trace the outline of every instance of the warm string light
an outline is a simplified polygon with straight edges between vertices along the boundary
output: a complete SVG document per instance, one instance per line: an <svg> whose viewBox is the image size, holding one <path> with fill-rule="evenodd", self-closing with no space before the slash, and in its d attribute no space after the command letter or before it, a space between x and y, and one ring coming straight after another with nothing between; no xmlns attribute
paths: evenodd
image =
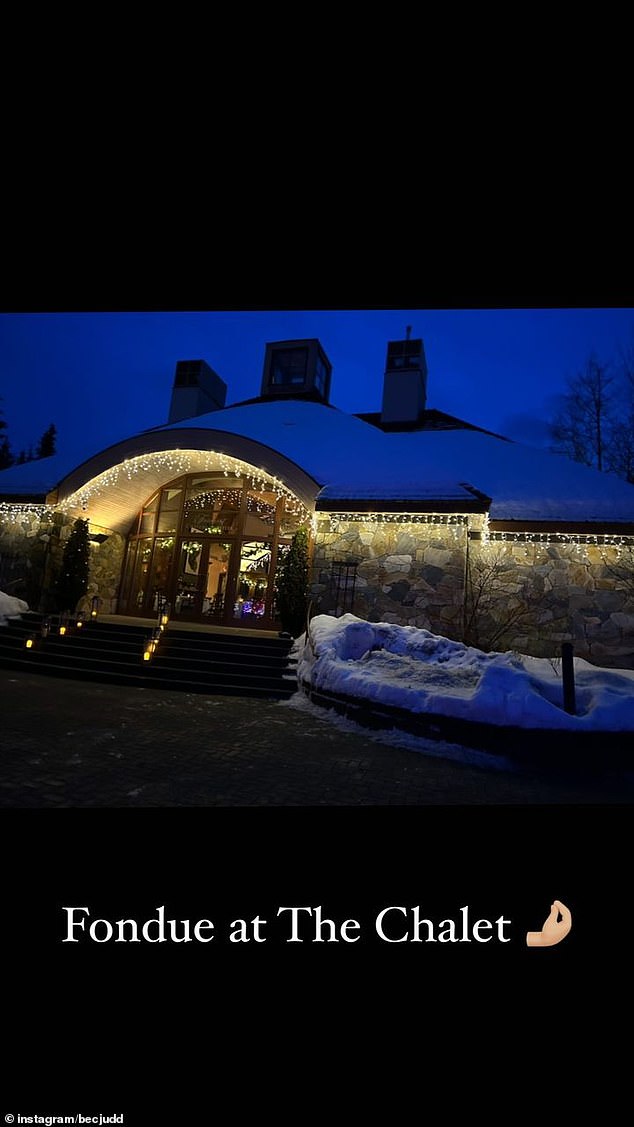
<svg viewBox="0 0 634 1127"><path fill-rule="evenodd" d="M46 516L52 515L53 509L45 504L36 504L5 502L0 502L0 519L5 520L10 523L16 523L26 517L35 516L40 521Z"/></svg>
<svg viewBox="0 0 634 1127"><path fill-rule="evenodd" d="M634 545L634 537L614 534L594 534L586 533L582 534L542 532L488 532L487 542L557 545L576 547L583 546L604 546L621 548ZM484 542L484 533L481 538Z"/></svg>
<svg viewBox="0 0 634 1127"><path fill-rule="evenodd" d="M274 523L275 517L276 504L265 501L261 496L250 493L247 496L247 511L251 513L255 513L264 519L265 522Z"/></svg>
<svg viewBox="0 0 634 1127"><path fill-rule="evenodd" d="M466 525L469 538L478 541L484 545L495 543L510 545L525 545L525 555L529 555L529 545L540 546L557 545L570 548L580 557L584 556L588 547L593 546L615 549L618 560L623 550L634 548L634 536L611 534L535 532L513 532L491 531L488 514L483 514L481 530L469 528L470 518L467 514L425 514L357 513L315 513L314 526L317 530L320 517L328 520L330 533L337 533L343 524L365 523L374 525L385 524L438 526L447 527L457 541L461 531Z"/></svg>
<svg viewBox="0 0 634 1127"><path fill-rule="evenodd" d="M236 511L240 504L242 489L225 489L220 488L206 491L185 502L185 514L196 510L215 509L219 503L233 505ZM256 494L250 491L247 496L247 510L251 513L256 513L264 518L270 523L274 523L277 500L277 495L274 494L274 502L268 501L260 494ZM287 514L291 511L287 500L286 510Z"/></svg>
<svg viewBox="0 0 634 1127"><path fill-rule="evenodd" d="M148 472L165 471L174 478L187 473L222 472L225 477L245 478L253 492L272 493L278 498L285 497L288 513L310 521L311 513L278 478L239 459L213 451L177 451L157 452L126 459L89 481L60 502L58 508L64 511L80 509L85 511L90 503L123 480L131 481L140 474Z"/></svg>
<svg viewBox="0 0 634 1127"><path fill-rule="evenodd" d="M186 501L185 506L186 511L192 509L213 507L218 501L225 502L230 502L239 506L242 489L220 488L198 494L197 496Z"/></svg>
<svg viewBox="0 0 634 1127"><path fill-rule="evenodd" d="M388 513L362 513L358 512L350 513L342 513L323 514L329 520L331 532L336 532L342 523L373 523L380 524L384 523L409 525L420 524L440 526L466 526L469 518L466 514L436 514ZM317 519L321 517L322 513L316 513Z"/></svg>

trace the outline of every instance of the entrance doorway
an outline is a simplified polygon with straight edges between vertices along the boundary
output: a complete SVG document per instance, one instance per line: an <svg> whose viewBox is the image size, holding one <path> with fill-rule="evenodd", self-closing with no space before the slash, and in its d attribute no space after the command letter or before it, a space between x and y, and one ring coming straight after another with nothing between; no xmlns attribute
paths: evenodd
<svg viewBox="0 0 634 1127"><path fill-rule="evenodd" d="M178 566L172 608L174 616L185 619L198 620L204 617L210 620L223 621L232 544L206 540L182 540L180 544Z"/></svg>
<svg viewBox="0 0 634 1127"><path fill-rule="evenodd" d="M120 613L153 617L162 599L169 602L173 619L239 626L259 626L269 629L278 627L275 576L294 534L307 517L306 511L296 499L263 487L248 478L230 477L224 473L191 474L169 483L150 498L136 518L129 539L119 598Z"/></svg>

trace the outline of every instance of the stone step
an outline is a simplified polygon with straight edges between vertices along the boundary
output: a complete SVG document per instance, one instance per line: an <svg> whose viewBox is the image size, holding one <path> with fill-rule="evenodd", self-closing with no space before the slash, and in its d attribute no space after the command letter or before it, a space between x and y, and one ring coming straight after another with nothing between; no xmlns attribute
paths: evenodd
<svg viewBox="0 0 634 1127"><path fill-rule="evenodd" d="M172 634L166 630L150 662L143 661L143 650L153 631L142 626L86 623L81 629L73 628L64 638L53 632L42 639L39 635L41 616L28 614L0 629L0 664L5 667L70 678L203 693L253 696L274 699L288 698L296 689L296 680L288 659L290 640L242 637L237 645L230 636L187 631ZM25 643L30 635L35 641L33 648L27 650Z"/></svg>
<svg viewBox="0 0 634 1127"><path fill-rule="evenodd" d="M60 648L59 650L41 649L19 651L19 660L28 663L35 668L56 665L64 668L97 672L101 669L108 672L131 676L137 675L141 671L144 676L154 679L160 675L179 681L191 678L216 687L239 680L246 685L275 687L283 684L282 671L272 673L265 668L238 664L210 667L202 662L178 665L155 653L147 664L139 655L136 660L111 661L105 655L87 655L71 654Z"/></svg>
<svg viewBox="0 0 634 1127"><path fill-rule="evenodd" d="M272 673L284 671L288 665L288 658L259 651L255 653L190 647L183 649L174 646L163 636L152 660L161 659L178 668L186 664L221 670L226 667L263 669ZM49 636L45 639L36 638L33 653L44 653L82 660L101 659L111 662L137 663L143 659L143 653L149 640L148 635L127 644L115 639L100 645L98 640L82 636ZM29 633L5 638L0 635L0 652L22 650Z"/></svg>
<svg viewBox="0 0 634 1127"><path fill-rule="evenodd" d="M163 633L162 644L168 643L173 650L180 649L195 651L213 651L224 655L235 654L254 656L260 654L285 659L290 649L291 641L281 639L244 637L234 638L229 634L218 634L189 631L175 631L168 627ZM154 633L157 624L150 624L146 627L112 626L102 627L87 621L81 628L70 625L64 639L65 644L77 643L86 644L84 640L90 638L100 649L114 644L118 648L139 646ZM40 630L39 620L13 620L5 627L0 628L0 637L25 638L30 633L37 637ZM57 623L53 624L46 641L59 638Z"/></svg>
<svg viewBox="0 0 634 1127"><path fill-rule="evenodd" d="M296 692L295 682L272 687L254 686L246 685L241 681L230 682L216 688L207 681L173 679L168 676L141 674L126 674L119 671L112 672L106 669L89 670L78 668L72 668L59 664L34 664L24 660L16 659L8 664L0 655L0 666L7 667L18 671L83 681L116 684L153 689L158 689L212 695L223 695L241 696L260 699L287 699Z"/></svg>

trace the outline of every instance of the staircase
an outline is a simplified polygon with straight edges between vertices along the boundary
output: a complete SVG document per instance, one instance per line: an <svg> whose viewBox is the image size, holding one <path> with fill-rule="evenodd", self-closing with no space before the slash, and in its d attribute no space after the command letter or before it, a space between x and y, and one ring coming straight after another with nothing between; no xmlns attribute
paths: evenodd
<svg viewBox="0 0 634 1127"><path fill-rule="evenodd" d="M292 641L285 639L206 631L181 630L169 624L149 662L142 658L155 628L154 624L134 625L89 620L79 629L71 624L65 636L60 636L56 624L45 638L40 637L42 615L29 613L0 627L0 667L74 679L195 693L244 696L265 699L287 699L297 690L297 683L289 652ZM26 641L33 638L33 647L27 648Z"/></svg>

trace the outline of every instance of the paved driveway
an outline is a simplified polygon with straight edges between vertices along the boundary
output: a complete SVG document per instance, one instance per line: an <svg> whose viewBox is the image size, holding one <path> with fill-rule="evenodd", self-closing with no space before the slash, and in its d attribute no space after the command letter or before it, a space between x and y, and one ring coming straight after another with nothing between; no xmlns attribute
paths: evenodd
<svg viewBox="0 0 634 1127"><path fill-rule="evenodd" d="M562 778L503 772L437 758L438 745L427 745L436 753L433 758L402 747L384 733L380 740L330 721L313 706L298 709L287 703L261 702L246 698L214 697L69 681L0 669L0 807L137 807L290 805L294 806L415 804L594 803L634 801L634 776Z"/></svg>

